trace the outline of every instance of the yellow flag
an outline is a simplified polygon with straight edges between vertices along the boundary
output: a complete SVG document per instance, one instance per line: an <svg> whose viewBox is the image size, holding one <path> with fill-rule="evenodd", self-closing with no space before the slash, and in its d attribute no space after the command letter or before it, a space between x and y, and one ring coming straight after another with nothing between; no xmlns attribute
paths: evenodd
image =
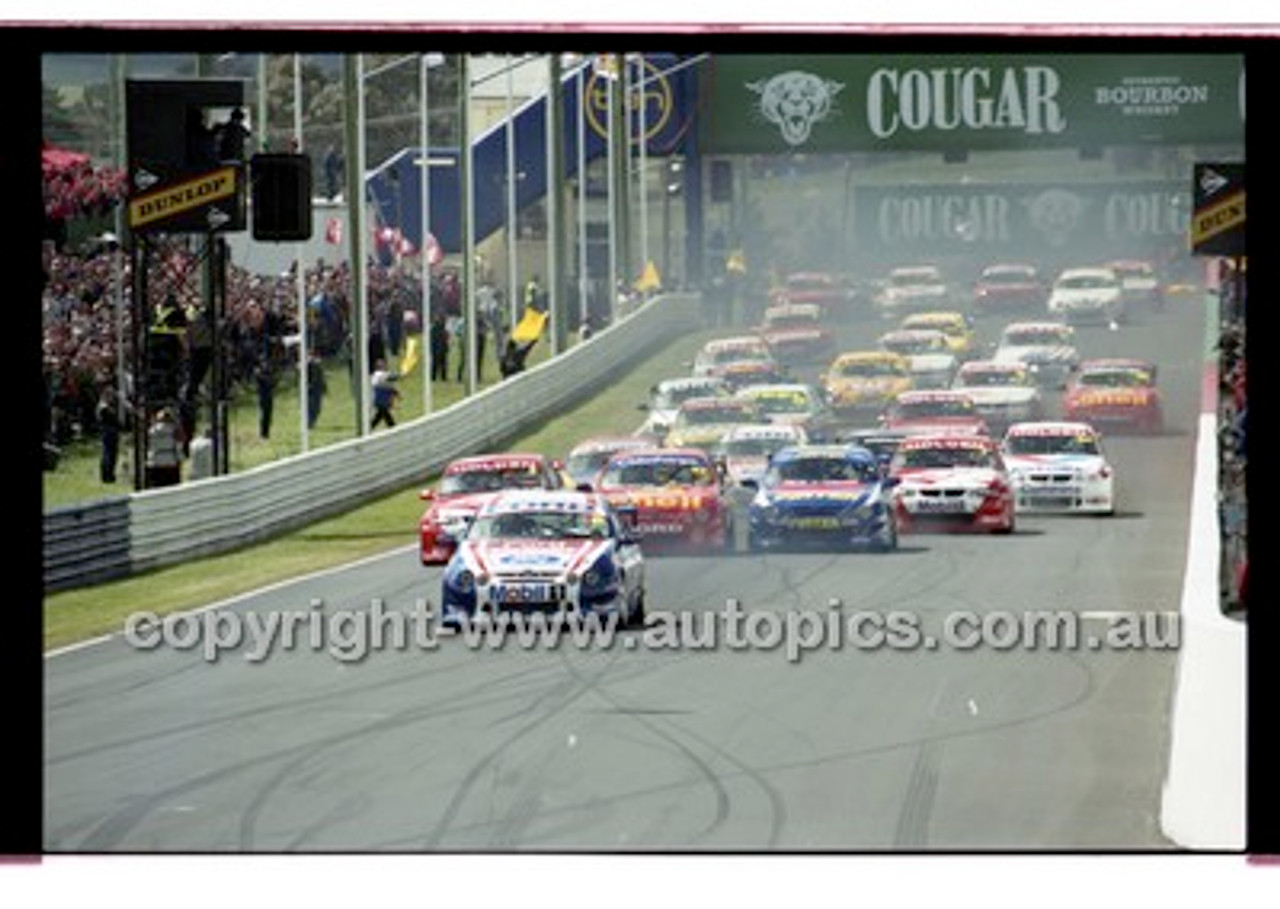
<svg viewBox="0 0 1280 909"><path fill-rule="evenodd" d="M538 311L530 307L526 307L522 318L513 331L511 336L512 340L522 344L530 342L540 337L548 317L548 313Z"/></svg>
<svg viewBox="0 0 1280 909"><path fill-rule="evenodd" d="M657 290L661 288L661 279L654 263L650 260L645 266L641 276L633 285L636 290L642 292L647 292Z"/></svg>
<svg viewBox="0 0 1280 909"><path fill-rule="evenodd" d="M727 255L725 267L727 271L743 273L746 269L745 255L742 249L734 249Z"/></svg>
<svg viewBox="0 0 1280 909"><path fill-rule="evenodd" d="M407 375L411 373L418 362L419 356L420 340L419 336L412 336L407 339L404 356L400 364L399 372L403 375Z"/></svg>

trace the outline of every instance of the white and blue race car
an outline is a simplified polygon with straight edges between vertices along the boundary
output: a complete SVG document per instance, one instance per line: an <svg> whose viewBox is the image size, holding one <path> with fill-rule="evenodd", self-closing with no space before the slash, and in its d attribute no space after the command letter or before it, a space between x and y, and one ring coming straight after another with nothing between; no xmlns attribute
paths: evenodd
<svg viewBox="0 0 1280 909"><path fill-rule="evenodd" d="M442 622L451 627L480 616L491 618L504 613L541 614L551 617L581 616L616 617L620 625L641 625L645 606L645 563L639 540L627 521L600 494L572 491L517 490L496 495L477 513L444 571L442 586Z"/></svg>
<svg viewBox="0 0 1280 909"><path fill-rule="evenodd" d="M757 490L749 509L749 548L756 551L792 545L812 545L843 548L865 548L885 552L898 548L898 529L890 492L898 480L884 476L877 456L857 445L804 445L787 448L774 454L762 480L747 485Z"/></svg>
<svg viewBox="0 0 1280 909"><path fill-rule="evenodd" d="M1113 515L1116 507L1116 483L1115 472L1104 450L1100 433L1089 423L1070 421L1032 421L1013 424L1007 431L1002 442L1003 458L1012 484L1016 512L1056 512Z"/></svg>

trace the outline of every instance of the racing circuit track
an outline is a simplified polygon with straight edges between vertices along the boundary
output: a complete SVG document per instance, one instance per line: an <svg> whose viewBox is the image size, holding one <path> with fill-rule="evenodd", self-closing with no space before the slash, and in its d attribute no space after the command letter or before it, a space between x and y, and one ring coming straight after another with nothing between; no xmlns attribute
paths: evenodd
<svg viewBox="0 0 1280 909"><path fill-rule="evenodd" d="M1176 656L1175 650L816 650L794 664L780 651L607 649L471 650L454 637L433 651L386 649L352 665L305 647L254 664L233 652L210 664L196 651L136 651L117 638L52 657L45 664L45 838L49 852L150 851L820 850L1140 850L1173 848L1158 829ZM845 611L909 609L934 624L952 610L1073 610L1098 627L1114 612L1177 610L1182 586L1204 340L1202 297L1190 294L1114 333L1098 327L1077 330L1082 356L1137 355L1158 361L1169 429L1161 438L1110 438L1108 450L1117 469L1120 511L1114 518L1022 517L1013 537L911 536L896 554L781 554L649 559L649 610L718 611L734 596L746 610L822 609L839 597ZM438 598L440 572L418 564L410 526L402 549L373 561L251 595L229 609L305 611L316 597L331 609L414 608L418 597ZM866 345L884 327L868 321L841 332L845 350ZM986 338L1001 323L983 321Z"/></svg>

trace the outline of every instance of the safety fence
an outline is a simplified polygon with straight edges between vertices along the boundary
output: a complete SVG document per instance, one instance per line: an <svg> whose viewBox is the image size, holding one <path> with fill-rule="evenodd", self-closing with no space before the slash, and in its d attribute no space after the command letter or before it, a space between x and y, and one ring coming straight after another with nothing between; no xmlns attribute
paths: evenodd
<svg viewBox="0 0 1280 909"><path fill-rule="evenodd" d="M556 357L433 414L386 430L237 473L87 504L53 509L44 516L44 585L46 592L72 588L243 547L334 515L431 477L454 458L494 449L599 391L603 385L665 344L702 326L698 294L668 294L652 298L626 317Z"/></svg>

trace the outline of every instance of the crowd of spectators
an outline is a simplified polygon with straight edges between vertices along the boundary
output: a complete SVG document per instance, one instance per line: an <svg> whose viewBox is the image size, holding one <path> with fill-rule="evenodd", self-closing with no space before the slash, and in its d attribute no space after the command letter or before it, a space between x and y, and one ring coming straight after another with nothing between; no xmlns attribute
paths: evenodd
<svg viewBox="0 0 1280 909"><path fill-rule="evenodd" d="M99 404L106 389L117 384L118 357L123 349L126 393L131 395L132 263L111 237L99 237L74 250L46 244L42 313L46 443L54 451L77 439L98 437L101 427ZM232 265L227 268L225 333L228 377L232 390L257 388L264 367L278 376L297 366L293 341L298 333L297 282L293 268L277 276L262 276ZM195 362L194 350L209 343L200 279L201 255L183 237L160 242L149 269L148 288L153 314L170 306L182 314L186 364ZM352 280L350 264L318 261L304 271L309 348L324 363L352 366L350 319ZM421 303L420 276L415 270L372 263L368 270L368 314L370 360L402 354L408 331L416 331ZM445 271L433 278L432 307L450 317L459 314L461 296L456 273Z"/></svg>
<svg viewBox="0 0 1280 909"><path fill-rule="evenodd" d="M1218 397L1220 526L1222 538L1222 572L1223 606L1227 612L1242 611L1246 608L1248 571L1247 536L1247 505L1245 479L1247 463L1247 426L1248 406L1246 390L1245 320L1246 286L1243 273L1237 274L1229 265L1221 275L1220 286L1221 312L1221 333L1219 341L1219 393Z"/></svg>

